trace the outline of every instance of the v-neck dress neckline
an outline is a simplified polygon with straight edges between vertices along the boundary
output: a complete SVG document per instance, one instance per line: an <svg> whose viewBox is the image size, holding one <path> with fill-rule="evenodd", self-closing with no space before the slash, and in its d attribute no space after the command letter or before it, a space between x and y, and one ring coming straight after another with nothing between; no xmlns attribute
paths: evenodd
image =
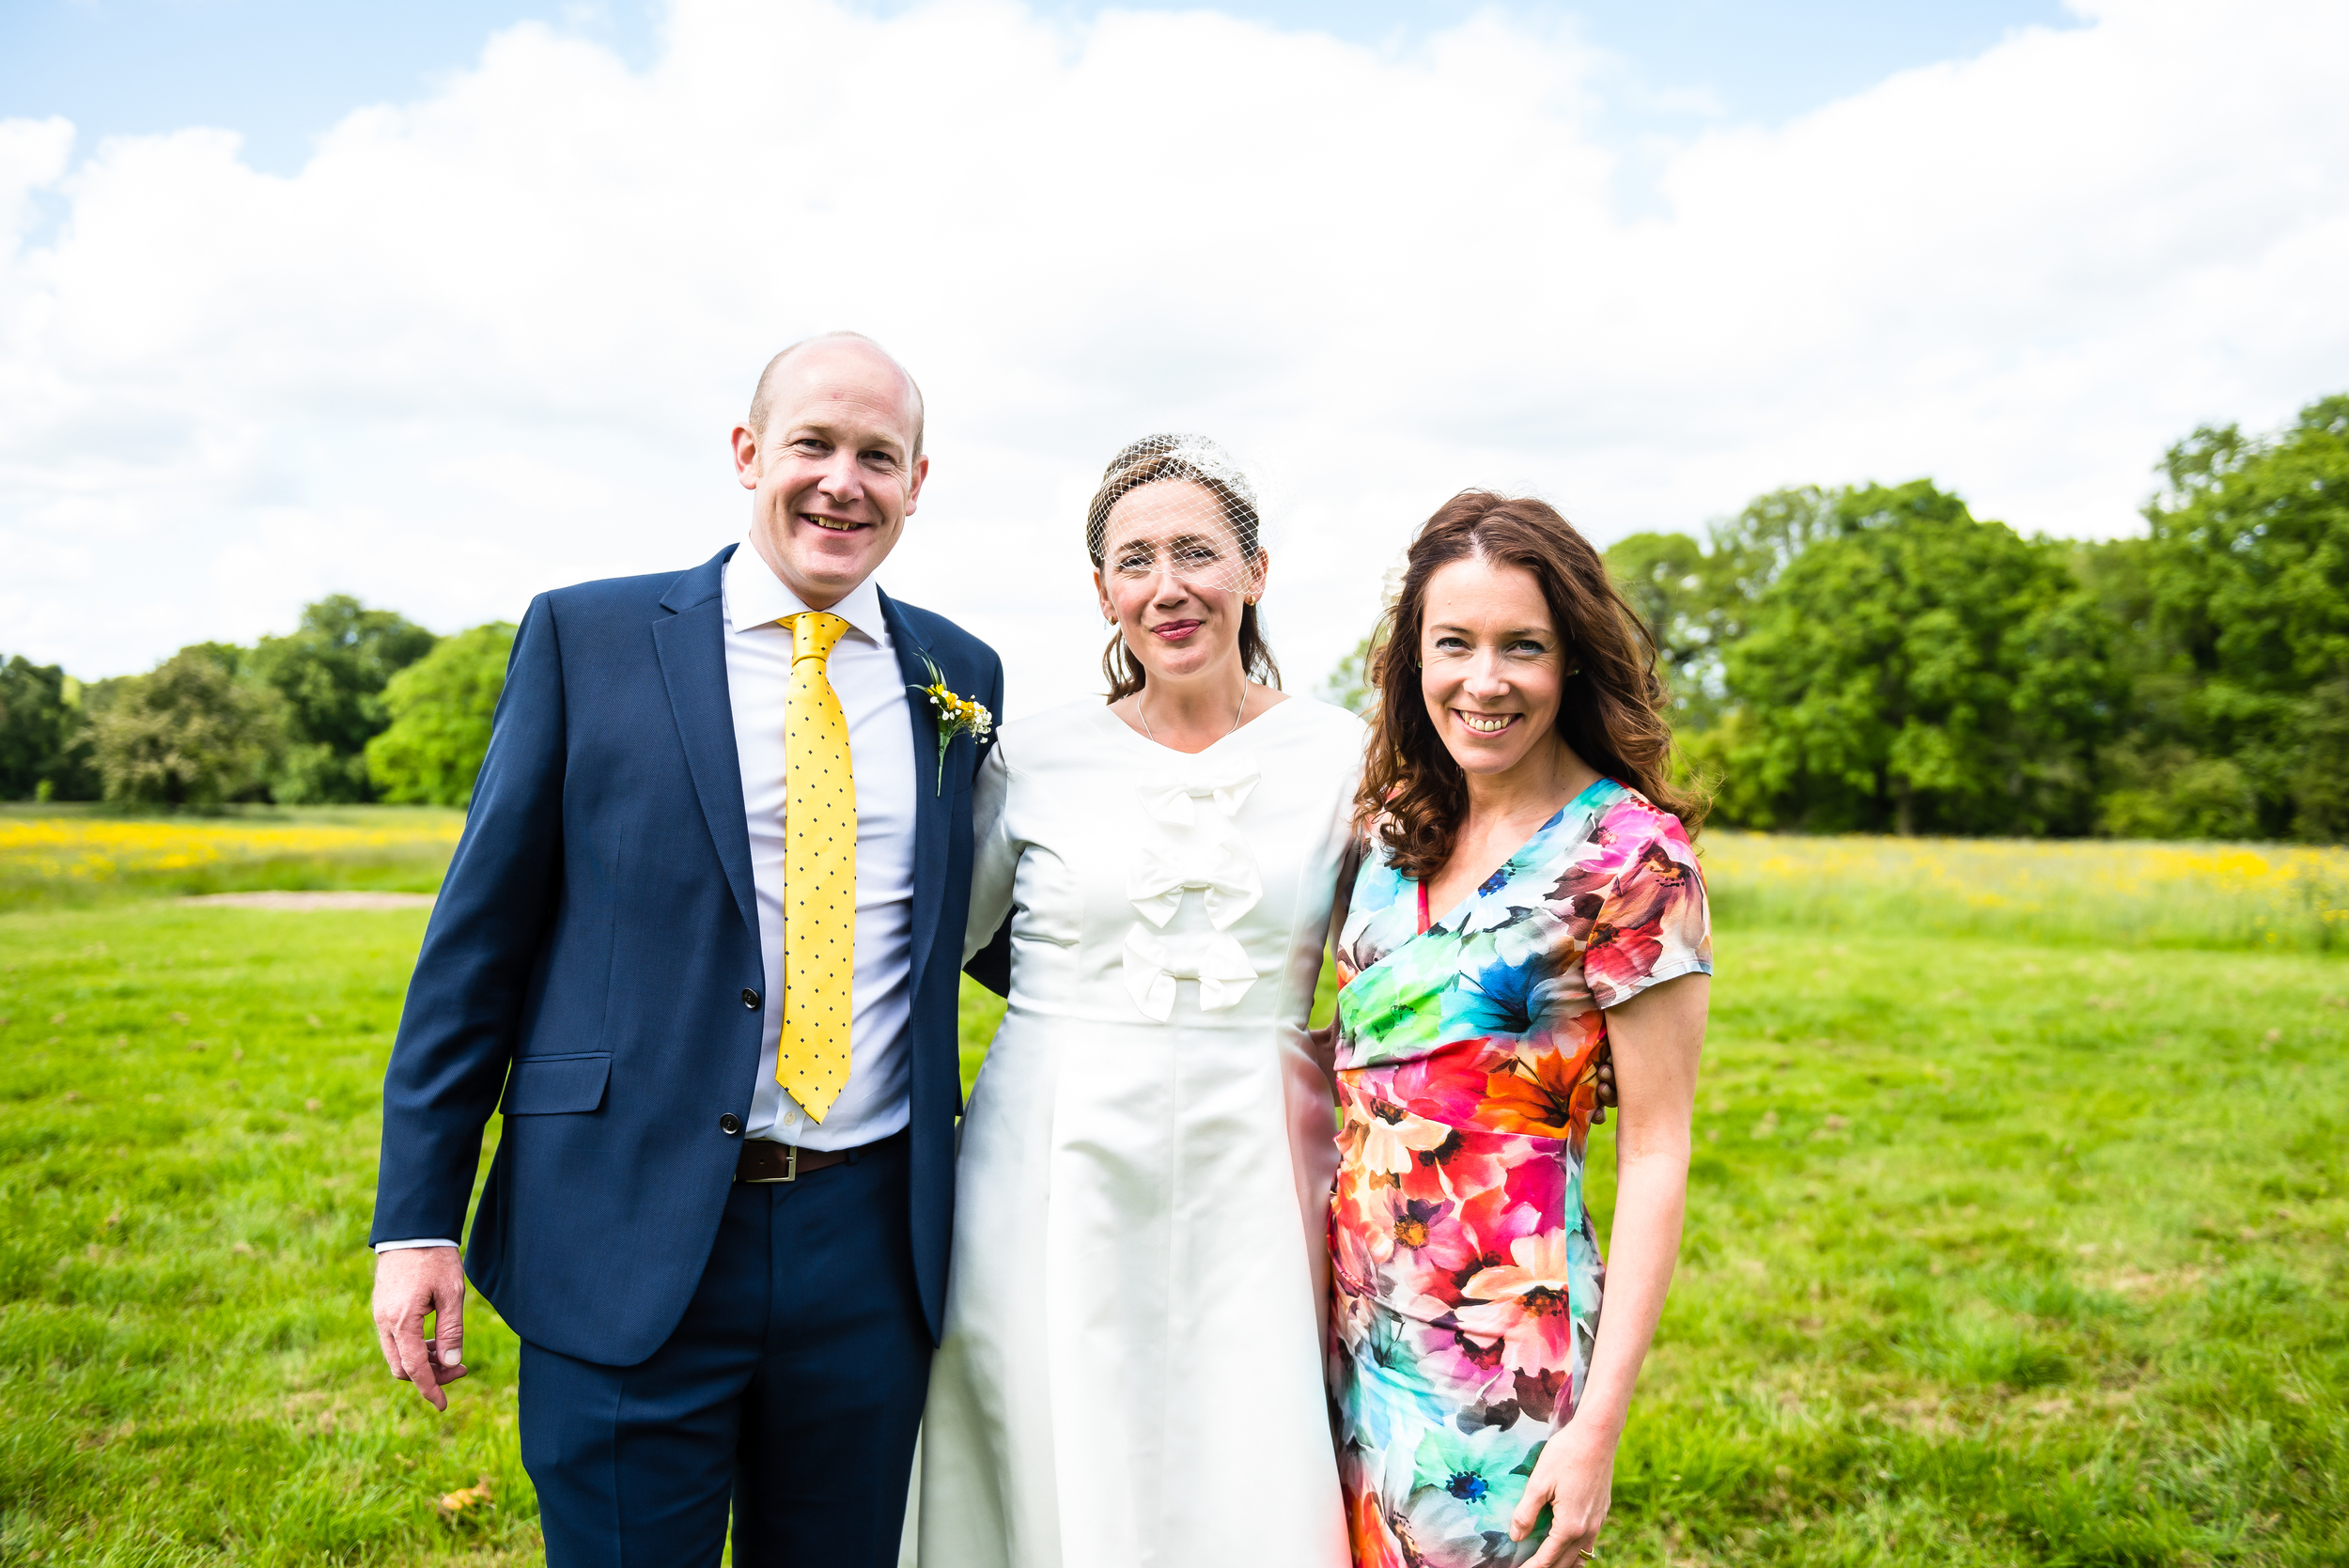
<svg viewBox="0 0 2349 1568"><path fill-rule="evenodd" d="M1448 928L1480 900L1503 886L1513 865L1536 847L1573 813L1589 801L1595 813L1600 806L1593 799L1595 793L1610 786L1616 792L1629 794L1627 786L1602 774L1546 819L1486 877L1447 912L1443 924ZM1429 879L1419 880L1418 902L1418 935L1425 935L1434 927L1431 919Z"/></svg>

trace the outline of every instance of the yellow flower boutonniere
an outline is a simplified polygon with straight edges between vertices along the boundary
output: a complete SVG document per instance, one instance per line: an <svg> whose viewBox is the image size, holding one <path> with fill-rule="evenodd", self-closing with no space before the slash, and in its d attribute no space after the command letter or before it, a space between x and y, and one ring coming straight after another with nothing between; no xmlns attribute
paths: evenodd
<svg viewBox="0 0 2349 1568"><path fill-rule="evenodd" d="M933 794L941 795L946 751L955 737L968 732L977 741L983 741L993 728L994 718L983 705L955 693L946 683L944 674L926 654L922 660L932 680L928 686L909 686L909 690L928 700L933 709L939 738L939 768Z"/></svg>

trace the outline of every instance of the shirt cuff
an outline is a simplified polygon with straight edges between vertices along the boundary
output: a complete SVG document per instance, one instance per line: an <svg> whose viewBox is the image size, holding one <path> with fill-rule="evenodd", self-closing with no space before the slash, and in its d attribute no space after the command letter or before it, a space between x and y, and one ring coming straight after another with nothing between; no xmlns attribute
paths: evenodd
<svg viewBox="0 0 2349 1568"><path fill-rule="evenodd" d="M379 1254L393 1250L430 1248L456 1248L459 1244L452 1240L437 1238L383 1241L374 1244L373 1250Z"/></svg>

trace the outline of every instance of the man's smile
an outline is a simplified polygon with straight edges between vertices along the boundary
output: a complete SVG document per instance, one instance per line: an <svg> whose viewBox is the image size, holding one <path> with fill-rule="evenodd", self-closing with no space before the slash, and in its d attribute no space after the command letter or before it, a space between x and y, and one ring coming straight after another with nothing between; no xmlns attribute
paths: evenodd
<svg viewBox="0 0 2349 1568"><path fill-rule="evenodd" d="M868 528L871 524L856 520L834 518L803 512L800 514L801 520L825 531L838 533L849 533Z"/></svg>

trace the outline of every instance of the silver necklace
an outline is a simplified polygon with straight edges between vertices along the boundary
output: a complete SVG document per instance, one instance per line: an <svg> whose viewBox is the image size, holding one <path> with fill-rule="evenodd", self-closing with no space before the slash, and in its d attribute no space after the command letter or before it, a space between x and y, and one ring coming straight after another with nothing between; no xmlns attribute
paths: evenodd
<svg viewBox="0 0 2349 1568"><path fill-rule="evenodd" d="M1247 683L1243 681L1239 706L1236 710L1234 722L1227 734L1236 732L1240 725L1248 693ZM1155 737L1148 722L1145 710L1143 706L1142 694L1137 693L1136 711L1145 732L1145 737L1155 742Z"/></svg>

